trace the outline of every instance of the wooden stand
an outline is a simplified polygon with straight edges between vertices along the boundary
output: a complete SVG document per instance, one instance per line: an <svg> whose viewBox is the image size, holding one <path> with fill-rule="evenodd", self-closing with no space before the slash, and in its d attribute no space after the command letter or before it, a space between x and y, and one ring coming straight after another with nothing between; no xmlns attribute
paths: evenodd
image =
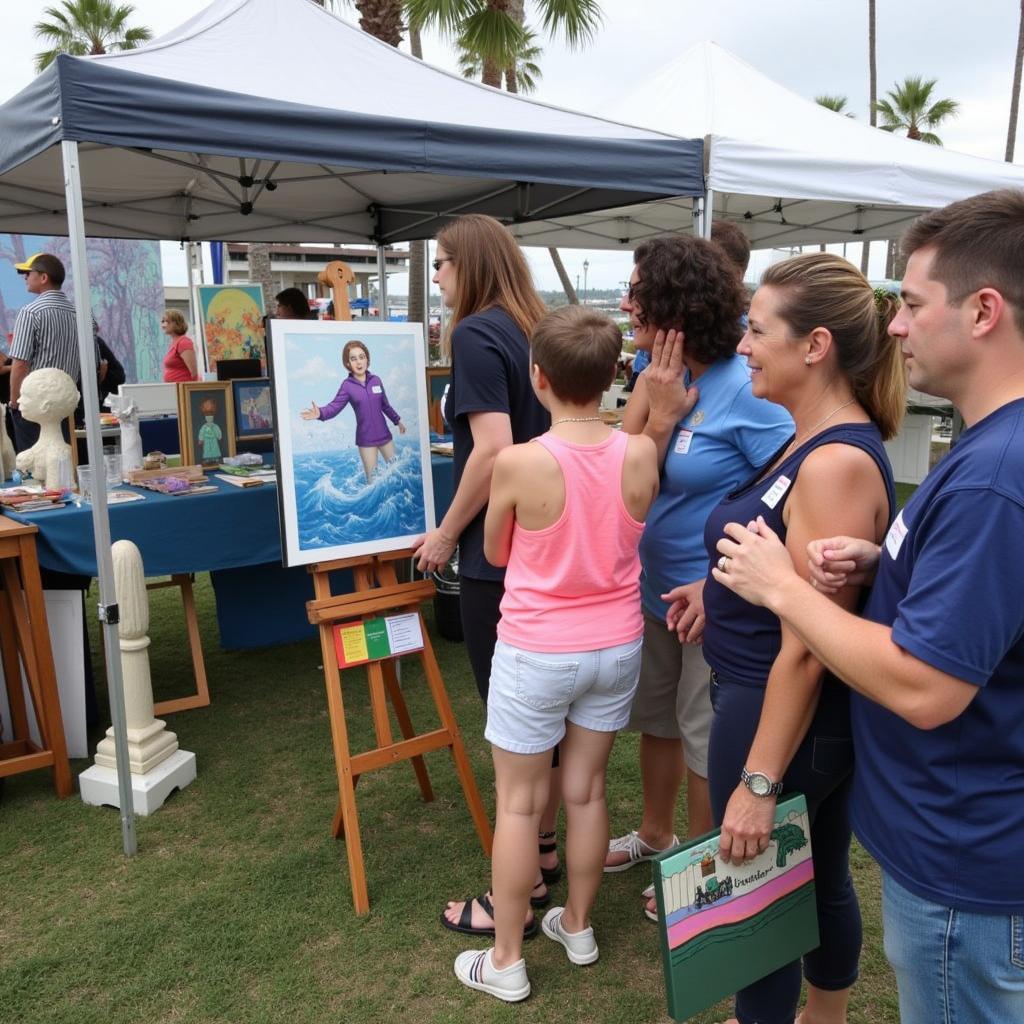
<svg viewBox="0 0 1024 1024"><path fill-rule="evenodd" d="M367 771L410 759L425 801L434 797L422 754L438 749L449 747L484 853L490 856L492 834L419 608L421 603L434 597L434 585L428 580L398 584L394 562L409 558L412 552L406 550L369 557L346 559L312 565L315 599L306 605L310 622L319 627L333 746L339 784L339 801L331 832L336 838L345 837L354 906L360 916L370 911L355 795L358 777ZM377 747L354 755L350 752L339 668L332 626L337 622L399 611L418 613L425 647L418 652L442 727L419 735L415 734L396 674L394 657L370 663L366 666ZM355 581L355 593L331 596L328 573L350 567ZM404 739L395 742L385 699L390 701Z"/></svg>
<svg viewBox="0 0 1024 1024"><path fill-rule="evenodd" d="M172 574L170 579L147 583L146 587L147 591L172 587L180 587L196 689L196 694L186 697L155 702L153 710L156 716L210 706L210 699L204 660L195 607L191 574Z"/></svg>
<svg viewBox="0 0 1024 1024"><path fill-rule="evenodd" d="M0 597L0 651L11 714L14 739L8 743L0 743L0 778L39 768L53 766L55 791L60 799L71 795L72 785L44 600L34 539L38 529L0 516L0 576L4 585ZM23 666L41 740L41 746L31 740L22 683Z"/></svg>

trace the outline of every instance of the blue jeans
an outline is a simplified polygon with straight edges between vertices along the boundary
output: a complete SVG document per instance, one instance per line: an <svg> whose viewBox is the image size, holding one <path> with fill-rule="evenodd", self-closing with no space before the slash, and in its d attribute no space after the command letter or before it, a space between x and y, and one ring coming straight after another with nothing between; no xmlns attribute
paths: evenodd
<svg viewBox="0 0 1024 1024"><path fill-rule="evenodd" d="M990 915L966 912L936 904L912 894L883 871L883 912L885 952L897 975L901 1024L1016 1024L1024 1020L1024 915Z"/></svg>

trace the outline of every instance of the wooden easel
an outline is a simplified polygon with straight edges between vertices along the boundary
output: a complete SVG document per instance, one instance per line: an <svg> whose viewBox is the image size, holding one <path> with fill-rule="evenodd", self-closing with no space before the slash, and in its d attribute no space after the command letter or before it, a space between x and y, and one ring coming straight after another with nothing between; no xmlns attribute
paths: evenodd
<svg viewBox="0 0 1024 1024"><path fill-rule="evenodd" d="M154 704L154 713L156 716L210 706L210 699L204 659L196 612L191 575L187 573L171 574L170 579L146 583L146 591L175 587L180 589L195 683L197 692L193 695L161 701Z"/></svg>
<svg viewBox="0 0 1024 1024"><path fill-rule="evenodd" d="M35 545L37 528L0 516L0 577L4 587L0 594L0 651L12 721L13 741L0 744L0 778L38 768L53 766L55 792L60 799L69 796L73 788L68 759L43 593ZM38 746L31 738L22 686L22 666L42 743Z"/></svg>
<svg viewBox="0 0 1024 1024"><path fill-rule="evenodd" d="M433 800L433 793L422 754L449 747L484 853L490 856L492 835L419 606L434 596L434 584L428 580L398 583L394 563L412 557L410 549L367 557L345 559L312 565L315 600L307 603L308 620L319 627L332 738L339 788L339 801L332 827L334 837L345 837L355 913L363 915L370 911L355 795L356 783L364 772L410 759L424 799ZM332 628L334 623L400 611L418 613L425 647L418 653L442 727L419 735L415 733L395 671L395 657L366 664L377 747L362 753L351 754L343 703L340 672ZM329 572L351 568L356 588L353 593L331 596ZM395 742L385 699L390 699L403 739Z"/></svg>

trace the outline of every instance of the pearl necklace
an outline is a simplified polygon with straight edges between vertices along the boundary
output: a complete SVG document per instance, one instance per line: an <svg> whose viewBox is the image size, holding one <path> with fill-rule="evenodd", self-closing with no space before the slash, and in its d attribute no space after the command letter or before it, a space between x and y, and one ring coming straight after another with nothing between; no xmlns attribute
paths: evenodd
<svg viewBox="0 0 1024 1024"><path fill-rule="evenodd" d="M834 409L826 416L809 429L805 434L803 440L809 439L814 433L819 428L839 412L851 405L857 400L851 399ZM795 436L793 440L787 448L787 453L797 445L799 437Z"/></svg>
<svg viewBox="0 0 1024 1024"><path fill-rule="evenodd" d="M597 422L601 421L601 416L590 416L588 417L565 417L552 421L551 426L553 427L565 423L574 423Z"/></svg>

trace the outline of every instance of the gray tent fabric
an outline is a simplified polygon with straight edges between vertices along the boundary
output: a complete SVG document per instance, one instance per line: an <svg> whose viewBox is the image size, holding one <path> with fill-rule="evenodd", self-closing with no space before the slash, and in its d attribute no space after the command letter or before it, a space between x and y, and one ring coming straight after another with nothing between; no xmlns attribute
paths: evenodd
<svg viewBox="0 0 1024 1024"><path fill-rule="evenodd" d="M431 236L456 213L484 212L515 224L540 216L569 215L672 196L693 196L703 193L703 143L554 108L459 79L388 47L304 0L218 0L185 26L139 50L93 58L60 57L26 89L0 107L0 221L8 232L63 232L63 180L58 141L80 142L88 234L98 236L277 241L362 240L390 242ZM317 46L290 49L275 34L284 16L317 33ZM231 42L246 52L231 74L210 61L210 52ZM362 89L333 88L339 66ZM374 82L389 82L378 98Z"/></svg>

